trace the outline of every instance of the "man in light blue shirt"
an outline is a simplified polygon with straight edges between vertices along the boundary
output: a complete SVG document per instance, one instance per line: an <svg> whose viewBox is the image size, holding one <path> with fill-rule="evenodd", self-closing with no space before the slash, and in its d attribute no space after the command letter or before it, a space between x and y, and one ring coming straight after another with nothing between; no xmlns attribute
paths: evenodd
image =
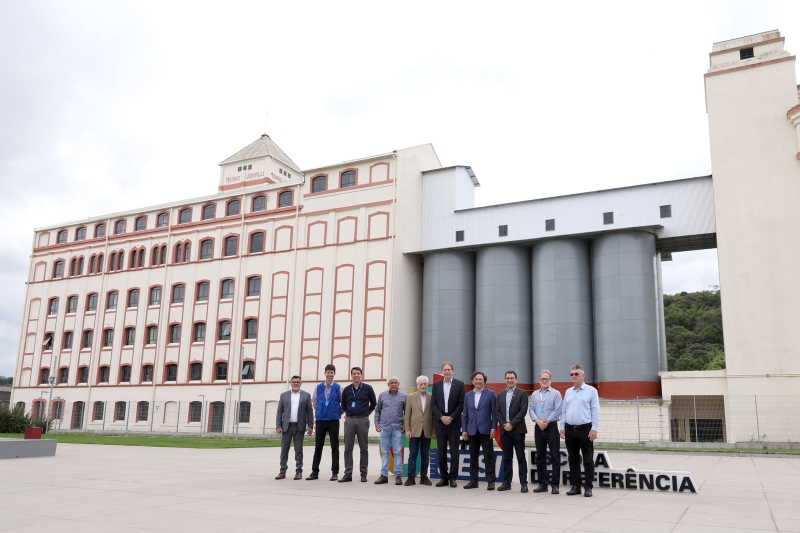
<svg viewBox="0 0 800 533"><path fill-rule="evenodd" d="M380 476L374 484L383 484L388 483L388 470L390 459L390 448L394 453L395 485L402 485L402 467L403 463L402 456L403 451L402 436L405 431L404 422L404 416L407 398L407 394L399 389L399 378L393 375L388 381L389 390L382 392L378 398L374 416L375 429L380 433L380 443L382 455L382 463Z"/></svg>
<svg viewBox="0 0 800 533"><path fill-rule="evenodd" d="M584 468L584 497L592 497L592 492L594 471L593 458L593 442L596 438L600 412L599 397L596 389L584 383L585 375L582 365L572 365L570 372L573 385L566 391L562 409L562 423L561 438L565 439L565 443L568 453L568 458L572 488L568 491L566 495L576 495L581 493L581 455Z"/></svg>
<svg viewBox="0 0 800 533"><path fill-rule="evenodd" d="M557 422L562 412L562 398L559 391L551 388L552 376L550 370L542 369L539 374L539 380L540 388L532 393L530 405L530 416L536 425L534 433L536 448L538 487L533 490L538 493L548 491L547 467L547 450L549 446L552 468L552 475L550 482L552 489L552 494L558 494L560 481L560 442Z"/></svg>

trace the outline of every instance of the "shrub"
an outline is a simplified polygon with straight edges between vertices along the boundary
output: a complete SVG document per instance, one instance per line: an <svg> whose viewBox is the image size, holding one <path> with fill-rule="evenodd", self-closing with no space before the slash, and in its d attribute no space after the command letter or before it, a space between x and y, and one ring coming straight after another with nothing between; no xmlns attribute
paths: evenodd
<svg viewBox="0 0 800 533"><path fill-rule="evenodd" d="M23 433L26 427L31 427L32 423L30 415L25 414L24 409L21 407L10 408L6 405L0 405L0 433Z"/></svg>

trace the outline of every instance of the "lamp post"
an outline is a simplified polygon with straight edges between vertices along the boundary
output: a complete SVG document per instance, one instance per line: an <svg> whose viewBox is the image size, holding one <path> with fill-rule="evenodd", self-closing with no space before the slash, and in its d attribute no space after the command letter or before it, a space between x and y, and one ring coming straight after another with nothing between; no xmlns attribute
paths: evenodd
<svg viewBox="0 0 800 533"><path fill-rule="evenodd" d="M52 371L49 377L50 390L49 393L49 400L47 406L48 410L52 408L52 398L53 388L56 378ZM58 372L58 356L57 353L54 357L55 361L53 367L52 365L50 369L55 368L55 372ZM48 426L49 428L49 422L45 428L45 434L47 431ZM48 415L47 419L49 420L50 418Z"/></svg>

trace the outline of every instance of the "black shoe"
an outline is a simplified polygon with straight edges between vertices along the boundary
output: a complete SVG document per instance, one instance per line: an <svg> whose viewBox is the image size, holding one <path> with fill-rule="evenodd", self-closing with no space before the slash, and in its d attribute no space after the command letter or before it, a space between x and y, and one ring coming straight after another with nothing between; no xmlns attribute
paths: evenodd
<svg viewBox="0 0 800 533"><path fill-rule="evenodd" d="M406 481L405 480L404 486L411 486L416 485L416 482L414 477L409 476Z"/></svg>
<svg viewBox="0 0 800 533"><path fill-rule="evenodd" d="M507 491L511 489L511 487L510 483L502 483L500 487L496 489L499 491Z"/></svg>
<svg viewBox="0 0 800 533"><path fill-rule="evenodd" d="M473 489L478 488L478 483L473 481L468 482L463 488L466 489Z"/></svg>
<svg viewBox="0 0 800 533"><path fill-rule="evenodd" d="M525 493L529 492L528 491L528 485L526 484L522 484L521 487L520 492Z"/></svg>
<svg viewBox="0 0 800 533"><path fill-rule="evenodd" d="M361 474L361 482L367 482L367 475L365 474Z"/></svg>
<svg viewBox="0 0 800 533"><path fill-rule="evenodd" d="M339 482L352 482L352 475L348 474L346 474L342 477L343 478L337 481Z"/></svg>
<svg viewBox="0 0 800 533"><path fill-rule="evenodd" d="M487 486L487 490L491 491L495 490L495 483L493 482L489 482Z"/></svg>
<svg viewBox="0 0 800 533"><path fill-rule="evenodd" d="M573 486L566 494L571 496L572 495L577 495L581 494L581 490L580 487L576 486Z"/></svg>
<svg viewBox="0 0 800 533"><path fill-rule="evenodd" d="M305 479L308 480L317 480L318 478L318 474L316 473L312 473Z"/></svg>
<svg viewBox="0 0 800 533"><path fill-rule="evenodd" d="M338 473L332 473L332 475L330 479L330 481L338 481Z"/></svg>
<svg viewBox="0 0 800 533"><path fill-rule="evenodd" d="M592 488L585 488L584 491L584 496L587 497L592 497Z"/></svg>
<svg viewBox="0 0 800 533"><path fill-rule="evenodd" d="M456 480L454 479L450 479L449 482L449 484L451 488L455 488L458 486Z"/></svg>
<svg viewBox="0 0 800 533"><path fill-rule="evenodd" d="M548 490L547 485L541 484L539 484L534 490L533 488L533 492L536 493L546 492Z"/></svg>
<svg viewBox="0 0 800 533"><path fill-rule="evenodd" d="M420 480L420 484L423 485L430 486L433 484L427 476L421 476Z"/></svg>
<svg viewBox="0 0 800 533"><path fill-rule="evenodd" d="M551 493L555 495L555 494L559 494L559 487L555 485L553 485L552 488Z"/></svg>
<svg viewBox="0 0 800 533"><path fill-rule="evenodd" d="M439 479L441 480L437 482L435 486L438 487L444 487L449 485L449 484L448 480L444 479Z"/></svg>

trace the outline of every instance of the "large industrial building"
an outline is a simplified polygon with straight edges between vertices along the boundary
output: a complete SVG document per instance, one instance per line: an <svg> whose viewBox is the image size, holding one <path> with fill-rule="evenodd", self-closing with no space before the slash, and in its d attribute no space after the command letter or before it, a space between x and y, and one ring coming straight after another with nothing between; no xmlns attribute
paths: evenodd
<svg viewBox="0 0 800 533"><path fill-rule="evenodd" d="M581 362L612 412L626 410L625 399L650 398L644 414L653 418L652 440L680 440L697 431L698 415L682 415L687 396L713 396L706 419L720 420L721 440L742 440L723 398L766 390L778 395L795 395L800 381L800 279L794 271L800 260L800 249L791 245L794 228L800 226L800 93L793 61L779 32L773 31L714 44L705 80L713 175L485 207L473 206L478 179L469 166L442 166L431 144L303 171L266 134L221 163L219 187L215 194L35 230L12 402L65 421L61 429L219 431L268 432L275 402L293 374L301 375L308 389L322 379L325 364L336 364L340 382L348 379L348 367L362 366L366 380L380 389L391 374L408 387L420 372L433 377L443 361L452 361L460 378L481 369L498 388L507 369L516 369L521 387L533 391L539 370L549 368L559 389L568 386L568 368ZM695 373L668 372L660 265L674 253L718 247L727 370ZM624 440L625 415L605 433L608 440ZM53 402L44 399L51 375L55 377ZM256 404L263 406L263 421L249 415ZM239 375L243 374L241 408L237 407Z"/></svg>

